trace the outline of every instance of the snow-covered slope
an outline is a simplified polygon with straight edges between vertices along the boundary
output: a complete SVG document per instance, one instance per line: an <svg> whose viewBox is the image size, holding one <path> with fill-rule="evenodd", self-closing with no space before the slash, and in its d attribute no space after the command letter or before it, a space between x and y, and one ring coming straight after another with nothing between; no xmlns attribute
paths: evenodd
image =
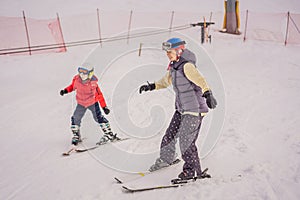
<svg viewBox="0 0 300 200"><path fill-rule="evenodd" d="M207 52L205 59L211 60L221 77L222 87L214 86L216 91L224 91L225 99L220 99L221 95L215 92L221 103L217 109L211 112L204 121L203 128L198 143L200 148L210 132L210 124L215 124L213 114L226 109L223 128L218 142L210 153L202 159L202 167L207 167L214 178L175 189L160 190L134 194L123 194L120 185L114 183L113 177L129 177L124 171L145 170L157 155L161 138L173 112L173 102L172 89L139 95L137 90L139 86L147 81L157 80L164 74L167 61L162 51L144 51L141 57L134 56L130 51L123 56L113 56L118 52L128 48L125 41L119 46L114 43L104 47L88 46L69 48L67 53L26 56L1 56L0 91L1 95L0 120L1 134L0 147L0 191L1 199L179 199L300 199L300 142L299 127L300 115L298 110L300 106L300 69L299 46L285 46L275 43L260 43L256 41L243 42L226 38L216 39L210 44L205 44L201 52ZM100 78L100 85L112 111L108 117L111 121L114 129L122 136L134 138L118 144L102 147L90 153L77 154L66 158L59 155L68 149L71 136L69 128L70 119L75 105L75 99L73 94L61 97L58 91L69 84L76 73L77 66L85 60L90 59L102 67L95 70ZM118 4L126 10L135 9L143 11L164 10L198 10L197 5L201 11L223 10L223 1L209 3L202 1L187 1L187 3L168 1L151 3L151 1L103 1L99 3L95 1L58 1L44 2L31 0L22 3L15 1L0 1L0 15L17 16L22 8L33 17L49 18L58 11L62 15L72 15L98 8L118 12L114 5ZM240 1L242 9L275 12L291 11L300 12L299 3L295 0L270 2L265 1ZM182 163L167 170L129 182L129 187L167 184L181 171ZM92 145L99 139L100 131L88 112L83 120L82 131L86 138L85 145ZM209 83L213 85L217 82L205 68L212 63L199 60ZM129 132L135 127L139 127L139 133ZM190 37L197 33L190 31ZM155 130L155 136L148 131ZM103 66L108 59L109 65ZM123 122L130 119L129 124ZM110 61L109 56L115 58Z"/></svg>

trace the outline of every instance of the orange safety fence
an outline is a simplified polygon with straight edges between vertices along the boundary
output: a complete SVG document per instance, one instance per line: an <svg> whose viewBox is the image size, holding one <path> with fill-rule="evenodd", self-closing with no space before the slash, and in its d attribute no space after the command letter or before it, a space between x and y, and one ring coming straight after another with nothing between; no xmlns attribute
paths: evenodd
<svg viewBox="0 0 300 200"><path fill-rule="evenodd" d="M65 52L67 47L95 44L112 41L119 40L123 40L129 42L130 38L149 36L165 32L179 31L195 38L200 41L201 32L200 27L191 28L191 23L206 22L214 21L214 25L208 27L206 35L212 35L213 40L220 39L234 39L243 40L270 41L285 44L300 44L300 14L288 13L267 13L248 11L241 11L240 16L240 27L241 35L232 35L218 32L222 29L224 16L224 12L206 12L208 13L175 11L155 12L121 11L120 12L102 11L97 8L97 12L83 14L64 17L60 19L57 14L57 19L39 19L25 18L25 13L23 17L0 17L0 36L1 40L0 47L0 55L15 54L20 55L24 55L48 52ZM152 27L161 28L162 31L151 32L149 33L131 34L131 30L146 28L144 27Z"/></svg>
<svg viewBox="0 0 300 200"><path fill-rule="evenodd" d="M40 20L22 17L6 17L0 16L0 36L1 40L0 47L0 55L10 54L19 55L24 55L41 53L48 52L65 52L66 50L62 33L60 26L59 19L52 19Z"/></svg>
<svg viewBox="0 0 300 200"><path fill-rule="evenodd" d="M286 13L261 13L250 11L249 10L248 15L247 26L245 30L246 37L244 38L246 39L266 41L280 42L283 43L285 39L287 21L286 18Z"/></svg>
<svg viewBox="0 0 300 200"><path fill-rule="evenodd" d="M288 28L287 35L286 44L300 44L300 14L289 14Z"/></svg>
<svg viewBox="0 0 300 200"><path fill-rule="evenodd" d="M245 18L245 27L243 35L244 35L244 41L247 40L269 41L281 43L286 45L289 44L300 44L300 14L280 13L261 13L250 11L246 11Z"/></svg>

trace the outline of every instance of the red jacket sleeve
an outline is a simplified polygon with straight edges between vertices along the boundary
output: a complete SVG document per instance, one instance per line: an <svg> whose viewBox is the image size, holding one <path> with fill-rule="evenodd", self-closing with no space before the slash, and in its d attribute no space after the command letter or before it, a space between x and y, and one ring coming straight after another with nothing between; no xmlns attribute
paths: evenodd
<svg viewBox="0 0 300 200"><path fill-rule="evenodd" d="M76 75L73 79L71 84L64 89L68 91L68 93L69 93L73 91L74 89L74 85L76 77Z"/></svg>
<svg viewBox="0 0 300 200"><path fill-rule="evenodd" d="M96 91L96 102L97 100L100 104L102 108L106 107L106 103L103 95L99 87L100 86L97 86Z"/></svg>

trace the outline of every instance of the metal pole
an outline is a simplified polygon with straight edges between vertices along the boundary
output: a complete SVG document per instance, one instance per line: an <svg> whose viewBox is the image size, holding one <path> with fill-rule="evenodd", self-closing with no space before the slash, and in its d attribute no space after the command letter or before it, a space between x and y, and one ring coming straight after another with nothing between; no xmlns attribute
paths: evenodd
<svg viewBox="0 0 300 200"><path fill-rule="evenodd" d="M29 51L29 55L31 55L31 53L30 40L29 36L27 24L24 10L23 12L23 16L24 22L26 32L28 47Z"/></svg>
<svg viewBox="0 0 300 200"><path fill-rule="evenodd" d="M246 12L246 19L245 26L244 37L243 41L245 42L246 38L246 34L248 21L248 9Z"/></svg>
<svg viewBox="0 0 300 200"><path fill-rule="evenodd" d="M205 43L204 42L204 40L205 36L204 33L205 29L204 31L204 26L205 25L201 26L201 44Z"/></svg>

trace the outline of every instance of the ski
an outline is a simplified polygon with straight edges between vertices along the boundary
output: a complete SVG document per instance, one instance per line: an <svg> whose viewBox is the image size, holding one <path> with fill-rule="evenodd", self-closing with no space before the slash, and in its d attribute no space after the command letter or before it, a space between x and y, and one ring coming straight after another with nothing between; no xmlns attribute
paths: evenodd
<svg viewBox="0 0 300 200"><path fill-rule="evenodd" d="M212 177L208 174L207 173L208 169L207 167L204 171L203 169L202 175L199 177L194 177L190 179L186 180L180 179L172 179L171 181L171 185L165 185L149 187L139 188L130 188L126 186L122 186L124 192L132 193L136 192L140 192L152 190L164 189L171 188L175 188L186 185L186 184L197 181L199 179L211 178Z"/></svg>
<svg viewBox="0 0 300 200"><path fill-rule="evenodd" d="M101 146L108 144L110 144L123 141L130 139L131 138L119 138L111 142L107 142L102 144L97 144L93 146L82 149L75 149L75 152L79 153L88 151L93 150Z"/></svg>
<svg viewBox="0 0 300 200"><path fill-rule="evenodd" d="M72 147L67 151L62 153L62 156L69 156L73 153L79 153L89 151L97 148L103 145L117 142L122 141L129 139L130 138L119 138L119 139L112 142L108 142L100 145L97 145L90 147L82 149L78 148L78 146L72 145ZM82 140L85 139L84 137Z"/></svg>
<svg viewBox="0 0 300 200"><path fill-rule="evenodd" d="M136 177L131 178L133 179L128 180L128 178L126 177L122 178L114 177L114 180L119 184L123 184L125 182L129 182L140 178L145 176L149 174L156 173L154 172L160 171L164 169L166 169L171 166L180 163L181 160L177 158L177 159L174 160L169 166L161 168L161 169L153 171L152 172L148 171L143 173L144 172L140 172L128 175L128 177L133 177L131 176L136 175Z"/></svg>
<svg viewBox="0 0 300 200"><path fill-rule="evenodd" d="M188 185L197 181L197 180L210 179L210 178L214 179L215 184L216 183L221 183L219 182L225 183L232 182L236 182L240 180L242 180L242 175L237 175L237 177L232 177L227 180L220 178L212 178L211 175L207 174L208 167L205 170L204 169L201 176L194 177L190 179L186 180L180 179L173 179L171 180L171 184L167 185L152 186L146 187L133 187L135 188L129 187L124 185L122 186L123 192L128 193L140 192L154 190L172 188L176 188L184 186L188 186Z"/></svg>
<svg viewBox="0 0 300 200"><path fill-rule="evenodd" d="M78 147L72 144L70 149L67 151L62 153L62 156L70 156L70 154L76 151L77 148ZM87 138L85 137L81 138L81 139L79 143L79 144L83 143L81 142Z"/></svg>
<svg viewBox="0 0 300 200"><path fill-rule="evenodd" d="M76 146L72 145L71 149L66 152L64 152L63 151L62 156L70 156L71 153L76 151Z"/></svg>
<svg viewBox="0 0 300 200"><path fill-rule="evenodd" d="M181 185L165 185L161 186L156 186L152 187L138 188L139 189L134 188L130 188L126 186L122 186L124 192L130 193L139 192L147 191L152 190L162 189L173 188L179 187Z"/></svg>
<svg viewBox="0 0 300 200"><path fill-rule="evenodd" d="M187 180L180 182L179 181L175 183L173 183L169 185L163 185L150 187L136 188L130 188L126 186L122 186L123 190L123 192L131 193L138 192L142 192L146 191L162 189L173 188L177 188L188 184L192 182L194 182L199 179L191 179Z"/></svg>

